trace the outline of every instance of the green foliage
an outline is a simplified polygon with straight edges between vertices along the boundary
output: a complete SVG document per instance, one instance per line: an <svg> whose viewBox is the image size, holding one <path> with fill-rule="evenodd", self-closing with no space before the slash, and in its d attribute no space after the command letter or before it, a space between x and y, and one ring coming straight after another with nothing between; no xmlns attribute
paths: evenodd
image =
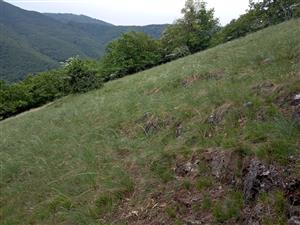
<svg viewBox="0 0 300 225"><path fill-rule="evenodd" d="M210 196L209 195L205 195L203 200L201 204L201 208L202 210L206 210L207 211L211 209L212 205L212 200Z"/></svg>
<svg viewBox="0 0 300 225"><path fill-rule="evenodd" d="M176 59L190 55L191 53L188 47L186 46L180 46L182 47L177 47L173 50L172 51L171 53L165 56L165 60L167 61L171 61Z"/></svg>
<svg viewBox="0 0 300 225"><path fill-rule="evenodd" d="M280 191L272 191L274 192L266 193L267 192L260 193L258 201L262 204L267 208L269 209L269 210L268 214L264 215L262 218L263 224L270 225L282 225L287 224L286 213L288 209L288 205L287 200L284 195L285 194Z"/></svg>
<svg viewBox="0 0 300 225"><path fill-rule="evenodd" d="M99 214L102 215L105 213L112 212L114 208L114 196L113 196L110 194L105 195L105 194L101 196L96 200L96 204L95 202Z"/></svg>
<svg viewBox="0 0 300 225"><path fill-rule="evenodd" d="M97 72L95 70L91 69L89 63L83 61L78 58L70 59L64 67L46 72L40 73L34 76L32 75L28 76L25 80L10 85L5 83L4 81L0 81L0 119L4 119L11 116L29 109L40 106L53 100L72 93L80 93L89 91L98 88L102 87L102 80L97 76Z"/></svg>
<svg viewBox="0 0 300 225"><path fill-rule="evenodd" d="M242 193L236 192L232 193L227 197L227 198L216 203L215 202L215 206L213 208L213 214L217 222L219 222L223 223L230 219L235 218L235 219L239 218L243 204L243 200Z"/></svg>
<svg viewBox="0 0 300 225"><path fill-rule="evenodd" d="M32 73L36 73L59 67L59 63L64 61L71 57L78 55L83 58L96 58L102 56L108 43L116 38L120 37L123 33L131 31L142 31L156 38L159 38L166 25L136 26L116 26L94 19L85 16L60 14L43 14L36 12L23 10L4 1L0 1L0 7L1 11L0 16L0 44L1 48L0 55L0 79L12 82L24 79L27 74Z"/></svg>
<svg viewBox="0 0 300 225"><path fill-rule="evenodd" d="M300 4L298 0L278 0L276 1L272 0L268 0L254 1L250 0L250 7L248 11L237 19L232 21L213 37L211 44L213 46L244 36L249 33L262 29L271 25L277 24L288 20L294 18L300 17Z"/></svg>
<svg viewBox="0 0 300 225"><path fill-rule="evenodd" d="M4 81L1 81L0 100L0 120L6 118L19 112L22 111L27 108L28 104L31 104L32 100L32 95L30 92L30 87L24 83L18 83L10 86L4 83Z"/></svg>
<svg viewBox="0 0 300 225"><path fill-rule="evenodd" d="M196 187L199 191L203 191L201 190L208 188L212 186L214 181L213 178L214 177L204 176L206 177L201 177L197 179L196 183Z"/></svg>
<svg viewBox="0 0 300 225"><path fill-rule="evenodd" d="M52 199L49 203L49 206L48 206L51 212L54 213L62 209L69 210L72 208L72 203L68 197L66 196L60 195L62 196L57 196Z"/></svg>
<svg viewBox="0 0 300 225"><path fill-rule="evenodd" d="M223 28L219 32L215 34L211 41L211 46L215 46L222 43L233 40L246 35L247 34L258 30L263 28L262 24L256 23L256 15L254 11L249 11L249 12L243 15L242 15L237 19L232 20L230 23Z"/></svg>
<svg viewBox="0 0 300 225"><path fill-rule="evenodd" d="M188 179L184 179L182 185L186 190L190 190L192 188L192 184L190 180Z"/></svg>
<svg viewBox="0 0 300 225"><path fill-rule="evenodd" d="M85 62L78 58L70 58L72 59L68 60L64 70L67 77L71 92L74 93L80 93L89 91L101 87L102 83L100 79L97 75L97 71L92 69L87 66Z"/></svg>
<svg viewBox="0 0 300 225"><path fill-rule="evenodd" d="M102 75L106 80L118 78L130 74L143 70L158 64L161 60L162 56L162 52L160 46L158 42L147 35L143 33L133 32L128 33L124 34L118 39L110 43L107 48L106 52L102 60Z"/></svg>
<svg viewBox="0 0 300 225"><path fill-rule="evenodd" d="M174 156L168 153L164 153L159 159L152 162L150 168L152 172L164 182L166 183L174 179L174 176L171 169L172 164L174 160Z"/></svg>
<svg viewBox="0 0 300 225"><path fill-rule="evenodd" d="M182 48L183 46L187 46L190 52L193 53L203 50L209 47L211 39L216 32L219 28L218 23L219 25L218 19L214 18L214 9L207 9L205 2L196 0L187 0L185 4L185 8L182 9L183 18L178 20L172 25L167 28L163 34L162 38L162 42L165 49L169 54L173 52L175 48Z"/></svg>
<svg viewBox="0 0 300 225"><path fill-rule="evenodd" d="M174 219L175 218L177 217L177 212L175 208L169 207L165 209L166 212L169 217Z"/></svg>
<svg viewBox="0 0 300 225"><path fill-rule="evenodd" d="M257 148L264 144L273 143L279 138L285 139L292 145L299 145L300 136L299 127L294 127L273 113L264 117L263 123L257 116L264 108L277 107L278 100L290 93L292 98L300 89L300 65L292 63L289 55L291 42L296 49L300 44L300 20L296 19L270 28L241 39L149 70L108 83L101 89L84 94L67 96L42 109L0 122L1 200L1 222L5 224L119 224L127 221L119 221L121 215L126 215L136 209L141 217L140 209L159 202L154 210L163 211L161 205L166 202L166 207L177 207L177 218L186 218L185 207L178 207L173 198L177 190L181 191L180 180L171 179L177 161L190 160L208 148L224 148L228 140L233 140L230 149L235 149L243 144L248 147L243 150L256 154ZM202 201L198 201L198 213L190 216L204 215L214 211L215 204L219 204L218 218L228 218L233 215L226 224L234 224L239 216L239 204L226 203L232 210L227 214L222 196L218 199L212 194L211 201L203 202L204 213L201 207ZM160 118L169 117L168 124L152 135L145 135L139 121L147 111ZM208 128L207 118L223 104L228 102L233 104L220 124ZM266 81L279 85L281 91L272 91L273 101L264 95L258 94L251 88ZM201 79L185 88L180 82L193 75L214 74L219 70L224 71L219 79ZM58 196L67 196L72 204L71 210L68 204L56 207L56 212L51 211L49 203ZM103 199L97 203L98 198L111 195L124 197L117 197L112 198L113 203L120 211L111 214L109 207L100 214L97 206L110 206L110 200ZM274 61L266 65L257 66L256 60L271 57ZM174 132L179 121L184 128L179 137L175 137ZM200 164L199 172L204 176L211 169ZM267 138L265 142L256 143L261 135ZM164 173L170 182L166 184L160 175ZM134 190L128 194L132 187L127 177L134 181ZM278 212L283 210L280 197L278 203ZM249 101L254 104L250 107L242 106ZM260 131L251 136L257 126ZM261 128L254 124L264 123ZM299 156L299 147L294 154ZM203 189L201 194L210 194ZM228 201L235 198L230 195ZM299 161L296 168L299 172ZM228 189L224 186L225 195ZM290 107L288 99L286 107ZM243 117L243 123L238 122Z"/></svg>
<svg viewBox="0 0 300 225"><path fill-rule="evenodd" d="M250 0L250 10L254 11L256 15L256 22L262 24L262 26L266 27L272 25L277 24L281 22L286 21L292 18L295 18L300 16L300 4L298 0L263 0L256 2L252 0Z"/></svg>
<svg viewBox="0 0 300 225"><path fill-rule="evenodd" d="M28 87L31 94L31 98L32 98L30 106L32 107L39 106L44 103L49 102L55 99L63 96L70 92L67 82L66 76L65 75L62 70L53 70L47 72L41 73L35 76L29 76L23 81L18 84L20 84Z"/></svg>

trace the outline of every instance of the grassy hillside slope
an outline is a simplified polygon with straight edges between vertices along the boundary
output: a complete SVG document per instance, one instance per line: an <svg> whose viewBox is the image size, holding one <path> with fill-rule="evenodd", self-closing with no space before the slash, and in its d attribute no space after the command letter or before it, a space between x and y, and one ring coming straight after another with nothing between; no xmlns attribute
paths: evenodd
<svg viewBox="0 0 300 225"><path fill-rule="evenodd" d="M190 221L200 221L204 224L242 224L248 213L254 212L255 203L247 204L245 193L243 163L256 158L267 165L272 164L276 169L288 168L288 177L300 177L300 164L298 158L300 152L299 103L292 98L300 92L300 20L293 20L203 52L106 84L104 88L86 94L67 97L37 111L6 120L0 123L1 175L1 209L0 219L3 224L172 224L197 224ZM261 207L261 224L287 224L285 209L287 203L282 189L260 193L257 200ZM236 154L239 160L219 163L222 175L228 173L234 177L228 184L220 178L206 159L212 153L212 159L220 153L225 156L231 153ZM263 175L268 177L275 169L271 169ZM238 167L231 169L236 161Z"/></svg>

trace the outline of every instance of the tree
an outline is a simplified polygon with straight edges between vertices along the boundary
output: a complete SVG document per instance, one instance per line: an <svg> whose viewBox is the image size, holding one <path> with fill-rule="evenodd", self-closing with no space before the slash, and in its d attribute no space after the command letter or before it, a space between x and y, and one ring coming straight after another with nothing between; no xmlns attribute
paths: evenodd
<svg viewBox="0 0 300 225"><path fill-rule="evenodd" d="M263 22L265 27L272 25L277 24L281 22L286 21L292 18L295 18L300 16L300 4L299 0L264 0L256 2L252 0L249 1L250 10L255 12L257 16L257 19Z"/></svg>
<svg viewBox="0 0 300 225"><path fill-rule="evenodd" d="M162 58L162 51L160 45L158 41L153 39L147 35L143 33L139 32L130 32L124 34L118 39L111 42L108 46L105 54L101 62L102 66L101 70L105 80L115 79L130 74L149 68L156 65L160 63Z"/></svg>
<svg viewBox="0 0 300 225"><path fill-rule="evenodd" d="M102 81L99 77L96 70L91 69L85 62L77 57L68 60L65 66L64 71L65 74L69 84L71 94L72 93L81 93L86 92L90 90L96 89L102 86Z"/></svg>
<svg viewBox="0 0 300 225"><path fill-rule="evenodd" d="M219 29L219 23L218 19L214 18L214 9L207 9L205 1L195 0L186 0L185 6L182 10L183 18L178 20L172 25L168 27L164 33L162 38L162 42L169 53L173 51L176 48L180 47L187 46L192 53L203 50L209 47L210 41L213 36Z"/></svg>
<svg viewBox="0 0 300 225"><path fill-rule="evenodd" d="M23 86L27 86L32 96L32 100L30 106L31 107L36 107L63 96L69 93L71 91L67 82L66 75L64 74L62 69L54 69L56 70L52 70L45 72L40 73L36 75L31 75L27 76L25 80L21 82Z"/></svg>
<svg viewBox="0 0 300 225"><path fill-rule="evenodd" d="M30 90L30 88L22 82L14 83L16 84L9 85L2 81L0 83L0 119L4 119L17 113L21 111L24 111L31 102L32 100L32 96Z"/></svg>
<svg viewBox="0 0 300 225"><path fill-rule="evenodd" d="M300 4L299 0L267 0L257 1L249 0L249 9L246 14L241 15L237 20L233 20L220 31L216 34L212 40L211 45L214 46L246 35L249 33L254 32L267 27L290 19L295 18L300 16Z"/></svg>

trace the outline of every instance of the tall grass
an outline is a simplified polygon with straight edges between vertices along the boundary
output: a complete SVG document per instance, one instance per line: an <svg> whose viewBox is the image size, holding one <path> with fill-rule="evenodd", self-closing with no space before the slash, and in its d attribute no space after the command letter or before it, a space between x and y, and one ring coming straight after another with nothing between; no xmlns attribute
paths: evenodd
<svg viewBox="0 0 300 225"><path fill-rule="evenodd" d="M299 154L299 144L300 134L299 127L284 113L276 102L281 92L255 92L252 87L267 81L280 86L285 92L300 91L300 68L299 63L300 29L300 20L293 20L203 52L106 84L104 88L81 95L68 96L40 110L13 118L0 123L1 175L1 210L0 219L3 224L100 224L114 221L114 214L124 199L139 195L143 196L154 191L155 186L174 179L174 175L171 170L177 155L189 154L195 148L200 149L208 147L239 148L246 145L248 151L272 162L284 163L291 154ZM218 124L208 124L208 118L226 103L231 105ZM194 75L200 77L186 87L183 81ZM145 132L146 126L151 126L151 132ZM222 216L216 209L216 212L222 221ZM263 114L263 120L259 119L259 114ZM262 62L266 59L270 59L267 64ZM250 107L244 105L251 101Z"/></svg>

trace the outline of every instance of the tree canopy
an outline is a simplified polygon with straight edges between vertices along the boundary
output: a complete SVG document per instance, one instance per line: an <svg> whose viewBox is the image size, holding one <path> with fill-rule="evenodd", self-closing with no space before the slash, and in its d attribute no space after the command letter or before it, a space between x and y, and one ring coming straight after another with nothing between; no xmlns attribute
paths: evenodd
<svg viewBox="0 0 300 225"><path fill-rule="evenodd" d="M102 60L102 75L107 79L111 79L134 73L140 71L158 64L162 57L162 51L159 42L144 33L138 32L130 32L124 34L119 38L111 42L108 46L105 54Z"/></svg>
<svg viewBox="0 0 300 225"><path fill-rule="evenodd" d="M206 3L204 1L196 0L186 0L185 6L182 10L183 18L179 19L172 25L167 28L163 34L162 39L162 43L166 50L170 53L175 49L183 46L187 46L192 54L193 53L208 48L210 44L210 41L213 36L219 29L219 21L214 16L214 9L207 9Z"/></svg>

